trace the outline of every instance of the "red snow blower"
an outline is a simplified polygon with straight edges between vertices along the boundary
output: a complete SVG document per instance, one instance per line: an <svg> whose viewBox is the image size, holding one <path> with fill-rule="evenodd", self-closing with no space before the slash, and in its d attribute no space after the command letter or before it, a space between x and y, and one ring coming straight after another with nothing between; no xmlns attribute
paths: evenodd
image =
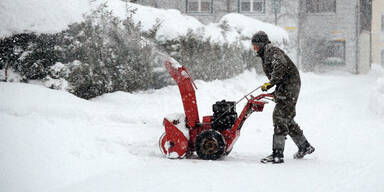
<svg viewBox="0 0 384 192"><path fill-rule="evenodd" d="M261 99L273 100L273 95L269 94L261 94L255 97L250 95L255 91L261 87L257 88L245 96L237 102L224 100L216 102L213 106L213 116L203 116L203 122L200 122L196 100L195 91L196 86L193 81L186 68L178 64L174 61L166 61L165 66L179 87L184 108L184 114L175 114L164 118L163 124L165 128L165 133L163 133L159 140L160 151L168 158L182 158L190 156L195 150L199 159L211 160L215 160L227 155L232 151L233 147L240 135L240 131L245 120L250 116L252 112L259 112L263 111L264 106L267 102ZM235 107L242 99L247 99L247 103L238 117Z"/></svg>

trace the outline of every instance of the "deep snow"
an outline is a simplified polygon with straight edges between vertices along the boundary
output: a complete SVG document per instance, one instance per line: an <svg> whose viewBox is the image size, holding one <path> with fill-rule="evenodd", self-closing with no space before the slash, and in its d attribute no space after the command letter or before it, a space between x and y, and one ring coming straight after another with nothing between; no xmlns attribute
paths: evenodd
<svg viewBox="0 0 384 192"><path fill-rule="evenodd" d="M193 159L171 160L162 156L157 145L158 139L164 130L162 123L163 118L169 114L183 112L180 97L177 86L171 86L158 90L134 93L114 92L89 101L78 98L66 92L48 89L38 85L15 83L0 83L0 163L1 167L0 182L0 190L9 192L30 191L80 192L91 191L235 191L352 191L383 191L382 179L384 175L383 155L384 115L379 107L383 107L382 80L384 69L374 66L372 71L365 75L356 75L340 72L323 74L301 73L303 83L301 95L298 103L296 120L300 124L309 140L316 148L316 152L302 160L294 160L291 155L297 150L291 139L287 140L285 155L286 163L279 165L267 165L259 163L259 159L270 153L272 134L272 122L271 115L274 104L268 104L263 113L255 113L245 122L239 139L230 155L223 160L209 161ZM249 71L229 80L208 82L197 81L197 97L200 116L212 114L211 107L215 101L224 99L236 101L255 87L267 81L265 77ZM244 103L241 103L236 107L239 113Z"/></svg>

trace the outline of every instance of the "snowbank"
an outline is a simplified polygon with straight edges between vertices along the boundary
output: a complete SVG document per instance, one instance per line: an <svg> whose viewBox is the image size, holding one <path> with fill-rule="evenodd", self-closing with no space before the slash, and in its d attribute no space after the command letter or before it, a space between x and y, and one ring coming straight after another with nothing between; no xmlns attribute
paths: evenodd
<svg viewBox="0 0 384 192"><path fill-rule="evenodd" d="M377 80L377 86L375 90L376 90L375 95L374 93L374 97L376 101L375 109L376 108L378 114L380 114L383 118L384 116L384 78L381 78Z"/></svg>
<svg viewBox="0 0 384 192"><path fill-rule="evenodd" d="M286 31L279 27L253 19L244 15L232 13L224 16L219 22L206 25L203 24L193 17L182 14L180 11L172 9L168 10L149 7L131 3L126 4L120 0L109 0L107 4L114 14L122 18L127 17L126 8L132 10L136 9L136 13L133 15L133 19L141 24L143 31L147 31L153 28L156 24L161 23L156 38L159 40L166 40L173 39L186 34L190 31L203 34L205 38L209 38L215 42L223 43L230 42L228 43L240 42L240 39L249 38L259 30L264 30L270 37L272 41L281 43L288 40L288 35ZM66 28L68 24L83 20L82 15L89 12L97 7L99 3L104 2L101 0L91 3L87 0L23 0L2 0L0 3L0 18L2 18L2 22L0 22L0 37L8 36L17 33L32 31L39 33L47 33L58 32ZM227 21L228 27L224 30L219 26ZM243 44L249 47L249 40Z"/></svg>
<svg viewBox="0 0 384 192"><path fill-rule="evenodd" d="M88 11L90 7L88 0L0 0L0 16L1 20L0 25L0 37L8 36L17 33L27 32L50 33L57 32L67 28L68 24L82 20L82 14Z"/></svg>
<svg viewBox="0 0 384 192"><path fill-rule="evenodd" d="M379 116L383 118L384 118L384 77L380 78L378 78L374 85L376 86L372 89L371 96L369 106L371 110ZM384 68L378 65L372 65L372 70L377 72L378 71L383 74L384 74ZM370 72L373 73L375 72Z"/></svg>
<svg viewBox="0 0 384 192"><path fill-rule="evenodd" d="M256 19L239 14L234 13L230 13L222 17L219 23L221 24L225 22L234 29L234 31L238 32L240 36L246 37L250 37L256 32L260 30L262 30L268 34L272 42L281 42L286 41L289 39L288 34L285 30L272 24L266 23L263 22Z"/></svg>

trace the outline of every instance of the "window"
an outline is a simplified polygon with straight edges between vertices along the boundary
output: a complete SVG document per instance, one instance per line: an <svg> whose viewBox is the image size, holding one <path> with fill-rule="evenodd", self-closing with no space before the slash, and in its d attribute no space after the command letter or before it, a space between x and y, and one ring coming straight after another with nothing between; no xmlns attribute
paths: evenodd
<svg viewBox="0 0 384 192"><path fill-rule="evenodd" d="M239 12L245 12L260 13L264 13L265 7L265 0L239 0Z"/></svg>
<svg viewBox="0 0 384 192"><path fill-rule="evenodd" d="M280 13L281 11L281 0L273 0L272 3L272 9L273 13L277 12L275 13Z"/></svg>
<svg viewBox="0 0 384 192"><path fill-rule="evenodd" d="M381 18L381 31L384 32L384 15L382 15Z"/></svg>
<svg viewBox="0 0 384 192"><path fill-rule="evenodd" d="M325 54L326 58L325 62L330 65L344 65L345 63L345 41L343 40L338 40L334 41L330 41L327 43L326 50Z"/></svg>
<svg viewBox="0 0 384 192"><path fill-rule="evenodd" d="M381 64L384 68L384 50L382 50L381 53Z"/></svg>
<svg viewBox="0 0 384 192"><path fill-rule="evenodd" d="M336 0L306 0L306 9L307 13L335 13L336 11Z"/></svg>
<svg viewBox="0 0 384 192"><path fill-rule="evenodd" d="M186 0L186 8L187 12L203 12L207 13L212 12L212 6L213 0Z"/></svg>

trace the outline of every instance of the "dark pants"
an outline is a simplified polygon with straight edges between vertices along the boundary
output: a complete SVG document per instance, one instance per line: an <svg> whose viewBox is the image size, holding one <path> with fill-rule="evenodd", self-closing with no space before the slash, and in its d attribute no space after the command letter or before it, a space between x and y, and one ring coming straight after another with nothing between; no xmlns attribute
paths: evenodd
<svg viewBox="0 0 384 192"><path fill-rule="evenodd" d="M283 100L278 100L274 109L273 116L274 131L274 135L283 136L289 135L292 137L298 136L302 136L303 132L300 128L298 124L294 121L294 117L296 116L296 101L291 99L281 99Z"/></svg>

